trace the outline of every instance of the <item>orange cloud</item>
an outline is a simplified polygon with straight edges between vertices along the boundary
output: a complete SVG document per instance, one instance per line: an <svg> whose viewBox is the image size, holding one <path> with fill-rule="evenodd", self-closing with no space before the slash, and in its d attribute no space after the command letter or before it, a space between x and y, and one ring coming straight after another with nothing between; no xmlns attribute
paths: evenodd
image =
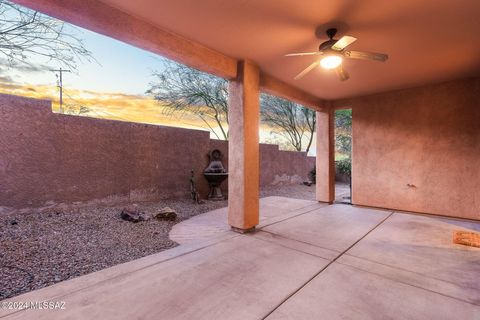
<svg viewBox="0 0 480 320"><path fill-rule="evenodd" d="M163 106L150 97L138 95L130 95L119 93L108 93L71 89L64 89L63 96L63 106L66 113L77 114L81 107L85 107L80 115L91 117L144 123L155 124L198 129L203 127L201 122L192 114L185 113L180 116L175 113L171 116L166 114ZM34 86L13 84L4 82L0 84L0 93L10 94L40 99L51 100L53 112L59 112L60 108L59 103L59 95L58 88L54 86L46 86L38 85Z"/></svg>

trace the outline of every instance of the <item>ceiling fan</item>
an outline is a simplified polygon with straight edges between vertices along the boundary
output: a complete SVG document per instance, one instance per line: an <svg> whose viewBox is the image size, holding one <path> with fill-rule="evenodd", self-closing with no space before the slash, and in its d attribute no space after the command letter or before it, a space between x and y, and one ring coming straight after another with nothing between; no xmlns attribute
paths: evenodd
<svg viewBox="0 0 480 320"><path fill-rule="evenodd" d="M345 48L357 40L355 37L349 36L342 36L339 40L333 39L337 32L337 28L330 28L325 32L330 39L320 44L319 51L313 52L287 54L284 56L301 56L318 55L322 56L320 59L314 62L296 76L294 79L297 80L301 78L316 67L320 65L323 68L329 70L335 69L340 80L343 81L349 79L349 74L344 69L342 64L344 56L346 58L370 60L383 62L387 60L388 56L387 54L368 52L345 50Z"/></svg>

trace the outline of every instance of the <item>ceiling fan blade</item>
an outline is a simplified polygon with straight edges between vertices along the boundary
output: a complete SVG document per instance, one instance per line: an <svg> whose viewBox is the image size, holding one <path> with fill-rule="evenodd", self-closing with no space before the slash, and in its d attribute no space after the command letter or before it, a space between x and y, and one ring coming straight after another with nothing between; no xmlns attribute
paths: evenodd
<svg viewBox="0 0 480 320"><path fill-rule="evenodd" d="M289 57L290 56L304 56L317 55L321 55L324 53L320 51L315 51L317 52L312 52L298 53L294 53L286 54L285 56Z"/></svg>
<svg viewBox="0 0 480 320"><path fill-rule="evenodd" d="M344 49L348 46L353 43L357 40L355 37L349 36L344 36L341 38L331 47L333 50L340 51Z"/></svg>
<svg viewBox="0 0 480 320"><path fill-rule="evenodd" d="M386 54L369 52L353 51L346 51L342 54L347 57L355 59L361 59L379 61L383 62L387 60L388 59L388 55Z"/></svg>
<svg viewBox="0 0 480 320"><path fill-rule="evenodd" d="M307 74L309 72L319 65L319 62L317 61L315 61L300 73L296 76L295 75L294 79L297 80L301 78Z"/></svg>
<svg viewBox="0 0 480 320"><path fill-rule="evenodd" d="M340 80L340 81L344 81L348 80L350 76L349 75L344 69L342 65L340 65L337 69L336 67L336 72Z"/></svg>

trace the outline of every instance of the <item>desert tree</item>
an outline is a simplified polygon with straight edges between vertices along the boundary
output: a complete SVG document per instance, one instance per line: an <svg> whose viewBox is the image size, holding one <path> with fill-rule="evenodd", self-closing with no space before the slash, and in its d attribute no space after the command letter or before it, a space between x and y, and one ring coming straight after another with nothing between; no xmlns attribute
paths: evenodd
<svg viewBox="0 0 480 320"><path fill-rule="evenodd" d="M228 140L228 80L211 75L167 59L161 59L164 63L164 69L160 71L153 71L154 80L149 84L149 88L146 93L153 96L163 107L163 111L167 114L178 113L182 114L189 113L196 115L209 130L215 134L218 139ZM215 126L219 128L219 133L214 128Z"/></svg>
<svg viewBox="0 0 480 320"><path fill-rule="evenodd" d="M314 111L291 101L281 98L265 94L261 94L261 116L262 122L273 128L276 133L284 136L293 148L297 151L309 151L311 146L315 129L316 120Z"/></svg>
<svg viewBox="0 0 480 320"><path fill-rule="evenodd" d="M163 112L171 115L175 113L196 115L209 130L215 134L217 138L228 140L228 80L211 75L167 59L162 59L164 66L163 70L153 72L154 80L150 82L149 87L146 93L154 97L163 107ZM260 100L261 106L261 118L263 122L272 128L274 132L285 137L291 146L298 151L304 150L309 151L312 141L315 128L315 112L302 106L286 100L272 96L262 95ZM217 133L214 126L219 128Z"/></svg>
<svg viewBox="0 0 480 320"><path fill-rule="evenodd" d="M74 27L70 26L66 26L64 22L5 0L0 0L0 54L9 66L24 68L32 67L32 71L38 71L39 66L30 60L34 57L39 58L47 63L51 61L56 63L57 65L75 70L77 66L77 61L84 59L89 60L94 60L90 52L84 46L82 39L78 37L77 33Z"/></svg>
<svg viewBox="0 0 480 320"><path fill-rule="evenodd" d="M337 110L335 113L335 139L336 151L341 154L350 157L352 140L352 109L345 109L343 110Z"/></svg>

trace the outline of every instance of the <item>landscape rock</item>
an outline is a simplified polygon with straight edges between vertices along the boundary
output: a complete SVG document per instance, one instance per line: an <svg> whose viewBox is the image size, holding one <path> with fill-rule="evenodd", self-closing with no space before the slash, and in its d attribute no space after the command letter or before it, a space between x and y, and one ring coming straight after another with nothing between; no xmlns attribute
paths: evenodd
<svg viewBox="0 0 480 320"><path fill-rule="evenodd" d="M176 211L169 207L165 207L161 209L153 214L154 217L158 219L167 220L174 220L177 218L177 214Z"/></svg>
<svg viewBox="0 0 480 320"><path fill-rule="evenodd" d="M169 207L178 210L178 219L174 222L160 219L154 223L140 223L132 224L120 219L119 215L124 206L94 202L82 206L73 204L61 214L56 215L54 211L42 213L38 208L18 209L0 208L0 300L11 298L20 294L52 285L58 282L84 275L159 252L178 245L167 237L171 228L175 222L227 206L227 201L205 201L205 205L198 205L189 199L167 199L156 202L144 203L140 206L141 210L149 213L159 212L161 208ZM282 196L313 200L315 196L315 189L299 185L277 187L273 186L265 187L261 190L261 196ZM18 221L18 226L9 226L12 220ZM52 213L51 218L47 213Z"/></svg>
<svg viewBox="0 0 480 320"><path fill-rule="evenodd" d="M129 205L122 210L120 216L123 220L133 222L135 223L148 220L152 217L150 215L142 211L135 205Z"/></svg>

